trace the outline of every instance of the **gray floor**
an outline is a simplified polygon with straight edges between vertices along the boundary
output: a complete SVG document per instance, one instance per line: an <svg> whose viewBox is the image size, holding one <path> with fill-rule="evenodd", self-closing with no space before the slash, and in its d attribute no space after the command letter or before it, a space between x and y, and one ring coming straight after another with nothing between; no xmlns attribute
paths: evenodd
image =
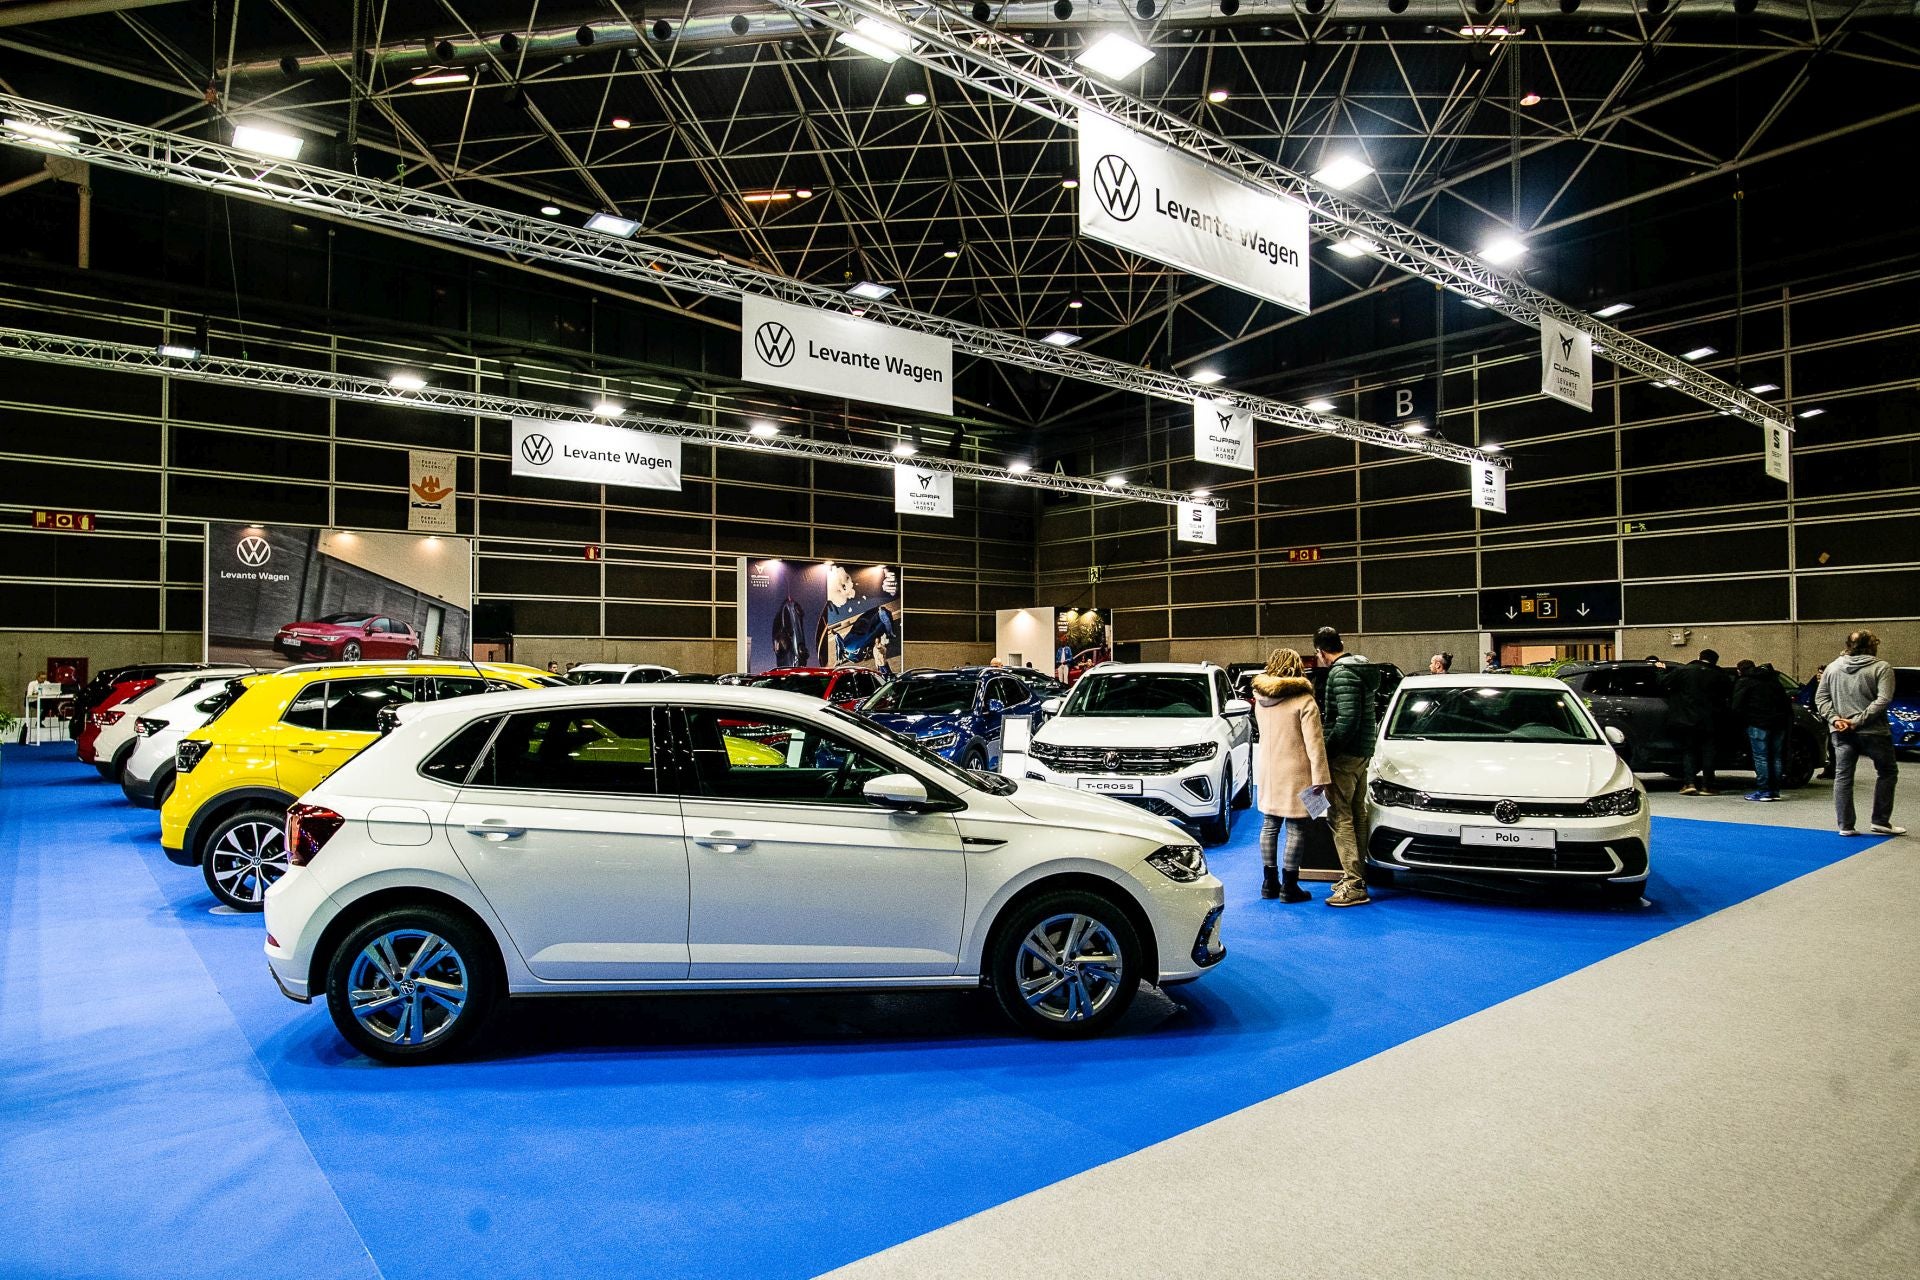
<svg viewBox="0 0 1920 1280"><path fill-rule="evenodd" d="M1863 841L1859 855L1270 1101L834 1272L858 1280L1005 1275L1451 1277L1861 1277L1920 1277L1920 837ZM1831 826L1831 793L1824 788L1778 804L1658 795L1656 813L1815 827Z"/></svg>

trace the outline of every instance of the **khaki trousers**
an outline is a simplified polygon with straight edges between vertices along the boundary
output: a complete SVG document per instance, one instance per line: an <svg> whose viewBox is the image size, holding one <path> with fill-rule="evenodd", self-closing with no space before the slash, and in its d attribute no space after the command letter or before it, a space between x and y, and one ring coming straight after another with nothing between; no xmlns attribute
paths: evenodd
<svg viewBox="0 0 1920 1280"><path fill-rule="evenodd" d="M1367 799L1365 785L1369 761L1366 757L1334 756L1329 761L1331 777L1330 798L1332 807L1328 817L1342 872L1342 884L1365 885L1364 858L1363 853L1368 837Z"/></svg>

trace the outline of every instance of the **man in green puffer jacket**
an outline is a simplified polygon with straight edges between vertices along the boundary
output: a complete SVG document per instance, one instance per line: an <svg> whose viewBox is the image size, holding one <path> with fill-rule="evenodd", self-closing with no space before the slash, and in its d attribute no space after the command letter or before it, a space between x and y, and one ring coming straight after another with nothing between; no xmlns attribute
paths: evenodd
<svg viewBox="0 0 1920 1280"><path fill-rule="evenodd" d="M1368 835L1366 776L1379 728L1375 705L1380 673L1364 656L1346 653L1340 633L1329 626L1318 629L1313 641L1320 665L1327 669L1322 708L1325 741L1331 776L1329 819L1343 875L1326 904L1337 908L1369 903L1364 871L1364 852Z"/></svg>

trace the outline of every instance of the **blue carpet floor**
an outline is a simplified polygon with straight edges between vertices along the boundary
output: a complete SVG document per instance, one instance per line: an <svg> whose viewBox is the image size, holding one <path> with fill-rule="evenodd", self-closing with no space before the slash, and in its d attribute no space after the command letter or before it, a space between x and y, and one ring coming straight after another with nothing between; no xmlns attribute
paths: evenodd
<svg viewBox="0 0 1920 1280"><path fill-rule="evenodd" d="M1353 912L1258 902L1257 816L1241 815L1232 843L1209 856L1229 888L1228 961L1201 983L1138 1002L1124 1034L1078 1045L1015 1038L973 994L567 1001L516 1007L490 1057L443 1068L383 1069L347 1052L322 1010L284 1001L266 973L258 917L217 914L197 872L163 860L155 814L132 809L91 770L54 748L6 748L0 792L0 1277L147 1277L810 1276L1286 1091L1854 853L1864 846L1828 833L1657 819L1651 906L1627 911L1453 900L1401 892Z"/></svg>

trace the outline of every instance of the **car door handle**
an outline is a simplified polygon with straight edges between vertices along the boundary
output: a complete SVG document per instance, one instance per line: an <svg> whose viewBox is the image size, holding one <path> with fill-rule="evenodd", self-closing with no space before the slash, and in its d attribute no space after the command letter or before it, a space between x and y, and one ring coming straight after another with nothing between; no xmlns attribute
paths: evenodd
<svg viewBox="0 0 1920 1280"><path fill-rule="evenodd" d="M312 744L291 745L288 749L292 752L298 754L320 754L326 750L325 746Z"/></svg>
<svg viewBox="0 0 1920 1280"><path fill-rule="evenodd" d="M723 832L719 832L710 837L696 838L694 842L698 846L723 853L735 853L744 851L754 846L753 839L742 838Z"/></svg>
<svg viewBox="0 0 1920 1280"><path fill-rule="evenodd" d="M466 825L465 830L469 833L496 843L522 836L526 832L524 827L510 825L499 819L488 819L481 822Z"/></svg>

